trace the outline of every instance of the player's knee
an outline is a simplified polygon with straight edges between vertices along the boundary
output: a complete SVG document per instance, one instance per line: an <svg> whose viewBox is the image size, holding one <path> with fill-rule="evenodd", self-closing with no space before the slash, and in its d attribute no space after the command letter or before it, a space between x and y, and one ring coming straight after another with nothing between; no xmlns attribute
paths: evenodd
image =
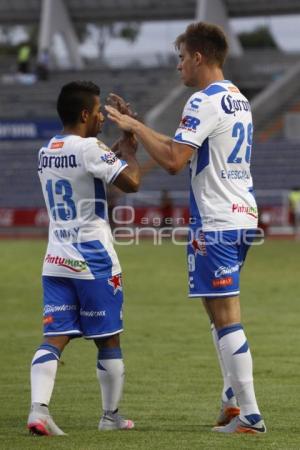
<svg viewBox="0 0 300 450"><path fill-rule="evenodd" d="M60 336L47 336L45 340L45 343L52 345L60 350L61 353L69 342L70 341L70 337L68 336L62 335Z"/></svg>
<svg viewBox="0 0 300 450"><path fill-rule="evenodd" d="M119 334L115 334L115 335L103 338L100 339L100 338L94 340L95 343L98 348L98 349L105 348L116 348L120 347L120 339Z"/></svg>

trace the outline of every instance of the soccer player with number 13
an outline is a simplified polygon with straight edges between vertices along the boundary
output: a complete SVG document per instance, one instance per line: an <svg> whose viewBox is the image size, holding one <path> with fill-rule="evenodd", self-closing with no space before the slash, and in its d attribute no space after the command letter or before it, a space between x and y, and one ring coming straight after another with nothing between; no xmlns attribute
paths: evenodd
<svg viewBox="0 0 300 450"><path fill-rule="evenodd" d="M112 183L125 192L134 192L138 190L140 179L140 171L135 155L137 143L132 134L128 133L113 146L114 152L95 137L101 130L104 120L100 102L98 86L91 82L79 81L64 85L57 100L57 110L64 127L61 135L56 135L40 149L38 171L50 221L48 245L43 267L44 327L44 341L35 352L31 367L31 390L32 404L27 425L31 433L38 435L61 435L65 434L53 421L48 408L54 386L58 364L62 351L72 338L83 336L94 341L98 349L97 373L102 395L103 414L99 424L99 430L131 429L135 426L132 421L124 418L117 412L122 393L124 380L124 367L119 336L123 329L122 311L123 299L121 269L113 244L112 235L108 221L106 186ZM117 152L122 159L116 157Z"/></svg>

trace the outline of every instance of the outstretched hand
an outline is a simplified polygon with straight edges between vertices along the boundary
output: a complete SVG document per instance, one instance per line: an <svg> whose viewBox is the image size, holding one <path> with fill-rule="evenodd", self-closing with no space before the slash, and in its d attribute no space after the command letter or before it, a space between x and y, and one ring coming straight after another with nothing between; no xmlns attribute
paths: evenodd
<svg viewBox="0 0 300 450"><path fill-rule="evenodd" d="M105 108L108 113L108 118L114 122L118 127L124 131L130 132L134 133L134 125L138 122L133 118L129 116L130 115L120 113L117 109L109 105L105 105Z"/></svg>
<svg viewBox="0 0 300 450"><path fill-rule="evenodd" d="M138 147L138 143L134 136L130 134L130 138L129 136L124 136L123 138L119 138L111 147L111 151L115 153L118 158L127 160L126 159L126 155L128 155L128 153L133 154L137 153L136 152Z"/></svg>
<svg viewBox="0 0 300 450"><path fill-rule="evenodd" d="M133 111L132 107L131 107L130 103L126 102L122 97L116 94L112 93L110 93L107 98L107 103L108 105L113 107L119 111L120 113L125 114L131 117L136 118L137 118L137 113Z"/></svg>

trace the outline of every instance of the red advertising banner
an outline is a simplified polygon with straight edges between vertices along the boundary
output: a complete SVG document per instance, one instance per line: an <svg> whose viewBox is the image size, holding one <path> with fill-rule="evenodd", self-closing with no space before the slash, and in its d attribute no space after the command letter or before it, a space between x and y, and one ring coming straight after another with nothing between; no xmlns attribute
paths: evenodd
<svg viewBox="0 0 300 450"><path fill-rule="evenodd" d="M21 209L5 208L0 208L0 227L47 227L49 222L48 218L47 209L43 208Z"/></svg>
<svg viewBox="0 0 300 450"><path fill-rule="evenodd" d="M163 208L153 206L141 207L127 207L117 206L112 215L113 222L120 226L125 225L152 226L156 227L163 226L167 226L180 227L188 224L189 220L189 211L187 207L169 207L167 211ZM15 209L13 208L0 208L0 228L23 227L32 227L43 228L47 227L49 222L46 208ZM286 225L286 211L280 206L272 206L260 208L260 215L262 224L269 226L274 226Z"/></svg>

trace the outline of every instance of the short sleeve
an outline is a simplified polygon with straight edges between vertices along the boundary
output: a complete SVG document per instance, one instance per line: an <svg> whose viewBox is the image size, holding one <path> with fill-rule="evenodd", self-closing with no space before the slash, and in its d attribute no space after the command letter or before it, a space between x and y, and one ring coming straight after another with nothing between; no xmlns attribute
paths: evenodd
<svg viewBox="0 0 300 450"><path fill-rule="evenodd" d="M209 97L202 93L198 92L198 93L193 94L187 102L184 108L182 118L177 130L173 139L176 142L188 144L198 148L209 135L213 132L217 125L219 120L218 114L216 109Z"/></svg>
<svg viewBox="0 0 300 450"><path fill-rule="evenodd" d="M88 143L83 153L84 162L87 172L91 173L94 177L102 180L108 184L113 183L119 174L127 167L127 163L123 160L119 159L104 143L96 139L94 139Z"/></svg>

